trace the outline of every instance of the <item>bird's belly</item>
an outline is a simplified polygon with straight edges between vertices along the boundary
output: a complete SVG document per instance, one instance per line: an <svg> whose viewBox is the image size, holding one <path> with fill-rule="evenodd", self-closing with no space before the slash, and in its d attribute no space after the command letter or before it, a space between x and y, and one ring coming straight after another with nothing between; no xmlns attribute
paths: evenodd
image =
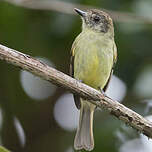
<svg viewBox="0 0 152 152"><path fill-rule="evenodd" d="M102 89L106 84L110 76L111 71L113 62L113 56L111 52L105 52L99 51L101 52L93 51L85 51L85 52L78 54L74 57L79 58L75 60L78 62L73 65L75 65L74 70L74 77L79 80L80 80L84 83L92 87L97 89L101 88Z"/></svg>

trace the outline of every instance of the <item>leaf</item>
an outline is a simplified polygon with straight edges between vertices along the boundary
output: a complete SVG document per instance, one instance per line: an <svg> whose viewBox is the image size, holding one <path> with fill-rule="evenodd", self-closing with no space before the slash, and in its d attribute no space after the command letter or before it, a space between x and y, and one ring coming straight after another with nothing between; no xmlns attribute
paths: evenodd
<svg viewBox="0 0 152 152"><path fill-rule="evenodd" d="M5 148L1 146L0 147L0 152L11 152Z"/></svg>

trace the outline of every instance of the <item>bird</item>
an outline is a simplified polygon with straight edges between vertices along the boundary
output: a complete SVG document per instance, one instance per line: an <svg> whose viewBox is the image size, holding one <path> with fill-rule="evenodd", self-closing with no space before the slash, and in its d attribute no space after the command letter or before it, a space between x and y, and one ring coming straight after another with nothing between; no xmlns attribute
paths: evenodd
<svg viewBox="0 0 152 152"><path fill-rule="evenodd" d="M114 29L113 22L110 16L105 12L101 10L97 9L90 9L85 11L75 8L75 12L81 17L82 21L82 30L80 34L76 38L73 43L71 50L70 67L70 75L77 80L90 86L104 93L105 93L112 75L114 66L117 60L117 49L114 38ZM74 149L79 150L84 149L91 152L94 148L93 124L93 119L94 111L97 107L95 105L82 98L78 95L74 93L74 99L76 107L80 110L79 123L74 141Z"/></svg>

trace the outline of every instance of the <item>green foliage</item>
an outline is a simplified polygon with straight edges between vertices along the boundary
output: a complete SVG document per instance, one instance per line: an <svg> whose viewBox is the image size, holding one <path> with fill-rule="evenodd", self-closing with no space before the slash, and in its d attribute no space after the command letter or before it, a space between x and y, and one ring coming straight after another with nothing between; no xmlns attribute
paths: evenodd
<svg viewBox="0 0 152 152"><path fill-rule="evenodd" d="M0 147L0 152L11 152L5 148L1 146Z"/></svg>

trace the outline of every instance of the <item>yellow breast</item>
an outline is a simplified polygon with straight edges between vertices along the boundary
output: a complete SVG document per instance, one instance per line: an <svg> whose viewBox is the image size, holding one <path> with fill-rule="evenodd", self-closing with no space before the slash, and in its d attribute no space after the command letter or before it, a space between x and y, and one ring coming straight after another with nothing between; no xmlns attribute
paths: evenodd
<svg viewBox="0 0 152 152"><path fill-rule="evenodd" d="M103 88L108 80L108 79L110 75L113 64L113 57L112 42L107 41L93 33L83 33L78 37L78 41L77 39L76 42L73 47L75 53L74 68L74 77L79 80L81 80L88 85L97 89L100 87L101 88Z"/></svg>

